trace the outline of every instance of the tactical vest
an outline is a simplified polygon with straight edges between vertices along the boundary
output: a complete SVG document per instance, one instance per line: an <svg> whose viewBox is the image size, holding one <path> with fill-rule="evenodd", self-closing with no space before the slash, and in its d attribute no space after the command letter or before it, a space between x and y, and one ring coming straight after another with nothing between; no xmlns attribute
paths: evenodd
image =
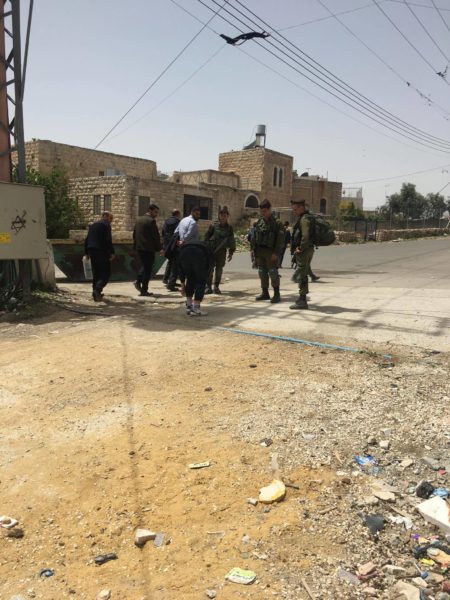
<svg viewBox="0 0 450 600"><path fill-rule="evenodd" d="M225 226L221 226L220 223L213 223L214 230L212 235L207 242L213 250L220 249L226 249L229 241L232 235L232 227L228 224Z"/></svg>
<svg viewBox="0 0 450 600"><path fill-rule="evenodd" d="M270 218L267 222L263 219L259 219L255 226L255 233L254 237L253 242L254 247L259 247L273 249L276 243L278 233L277 222L274 218Z"/></svg>

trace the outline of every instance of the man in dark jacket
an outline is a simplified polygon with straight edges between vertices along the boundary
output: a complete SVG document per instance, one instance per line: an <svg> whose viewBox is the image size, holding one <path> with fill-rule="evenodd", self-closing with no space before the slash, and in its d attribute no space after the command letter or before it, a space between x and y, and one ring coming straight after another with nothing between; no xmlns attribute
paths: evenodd
<svg viewBox="0 0 450 600"><path fill-rule="evenodd" d="M179 271L184 293L186 296L186 314L189 316L204 316L208 314L201 309L201 303L204 297L205 288L212 261L212 253L210 249L204 242L197 240L192 240L186 242L180 246L179 255Z"/></svg>
<svg viewBox="0 0 450 600"><path fill-rule="evenodd" d="M164 251L166 251L173 240L173 236L180 221L180 210L174 209L171 214L171 216L164 222L162 230L163 246ZM164 283L169 291L177 291L176 283L178 276L177 255L177 251L168 258L163 280Z"/></svg>
<svg viewBox="0 0 450 600"><path fill-rule="evenodd" d="M149 281L151 277L155 259L155 253L160 252L162 247L160 236L156 222L156 218L159 213L159 207L154 204L150 204L147 213L137 218L133 234L134 249L138 252L142 266L140 271L134 284L136 289L139 291L140 296L150 296L154 294L148 292Z"/></svg>
<svg viewBox="0 0 450 600"><path fill-rule="evenodd" d="M205 294L221 294L220 285L224 266L226 262L228 248L228 261L230 261L236 249L236 245L233 228L228 222L229 213L227 208L223 208L219 211L218 222L213 223L208 229L204 239L206 244L210 249L212 253L212 261L208 278L206 290ZM213 278L214 274L214 289L212 288Z"/></svg>
<svg viewBox="0 0 450 600"><path fill-rule="evenodd" d="M114 248L112 242L111 222L113 221L113 214L107 211L103 211L101 220L90 225L87 236L85 240L85 256L90 258L91 262L93 277L93 298L96 302L101 301L103 296L102 291L109 281L111 270L111 262L114 257Z"/></svg>

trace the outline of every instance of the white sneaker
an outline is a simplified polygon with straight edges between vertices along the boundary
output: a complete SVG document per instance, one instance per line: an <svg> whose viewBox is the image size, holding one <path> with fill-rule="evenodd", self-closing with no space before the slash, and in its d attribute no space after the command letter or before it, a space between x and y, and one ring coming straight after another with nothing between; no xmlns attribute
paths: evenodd
<svg viewBox="0 0 450 600"><path fill-rule="evenodd" d="M206 311L202 310L198 307L193 306L190 313L190 316L207 316L208 313Z"/></svg>

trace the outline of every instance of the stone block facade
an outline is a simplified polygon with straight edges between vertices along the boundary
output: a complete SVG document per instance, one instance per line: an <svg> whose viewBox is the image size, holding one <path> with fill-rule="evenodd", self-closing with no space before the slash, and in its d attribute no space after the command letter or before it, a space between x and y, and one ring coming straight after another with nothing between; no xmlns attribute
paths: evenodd
<svg viewBox="0 0 450 600"><path fill-rule="evenodd" d="M47 140L33 140L25 144L26 158L26 164L44 174L48 174L55 165L63 165L70 178L81 177L94 177L120 174L145 177L156 177L156 161L132 157L59 143ZM13 153L13 163L17 159Z"/></svg>
<svg viewBox="0 0 450 600"><path fill-rule="evenodd" d="M184 172L175 171L170 179L172 182L193 185L199 185L204 183L225 186L236 188L241 187L240 184L239 176L233 173L219 171L208 169L209 170L204 170Z"/></svg>
<svg viewBox="0 0 450 600"><path fill-rule="evenodd" d="M310 176L306 177L298 177L293 179L292 188L292 199L303 199L307 201L311 211L333 216L337 213L337 209L341 200L342 194L342 183L338 182L332 182L318 176Z"/></svg>

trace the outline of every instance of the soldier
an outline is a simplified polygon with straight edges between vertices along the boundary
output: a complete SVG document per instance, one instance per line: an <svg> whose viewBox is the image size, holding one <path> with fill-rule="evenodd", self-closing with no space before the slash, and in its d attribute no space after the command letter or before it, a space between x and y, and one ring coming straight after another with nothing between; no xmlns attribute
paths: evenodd
<svg viewBox="0 0 450 600"><path fill-rule="evenodd" d="M256 297L256 301L269 300L273 303L280 303L280 279L277 266L279 256L284 244L284 227L280 220L275 217L272 213L270 201L266 199L259 206L261 213L261 217L257 222L255 226L255 233L252 242L252 249L253 249L260 279L262 291L260 295ZM270 299L269 290L269 278L275 294Z"/></svg>
<svg viewBox="0 0 450 600"><path fill-rule="evenodd" d="M294 255L296 259L297 268L293 279L299 283L299 296L295 303L289 307L294 310L301 309L308 309L306 297L309 291L308 286L308 277L311 262L314 252L314 245L313 234L314 218L305 207L305 200L292 200L291 203L295 215L299 218L293 243L295 248Z"/></svg>
<svg viewBox="0 0 450 600"><path fill-rule="evenodd" d="M228 261L231 261L233 255L236 249L234 233L232 226L228 222L229 214L228 209L224 208L219 211L218 221L210 226L205 235L205 241L212 253L212 260L207 282L205 294L221 294L220 285L223 269L225 265L227 257L227 248L228 250ZM212 287L214 271L215 269L214 286L214 290Z"/></svg>

